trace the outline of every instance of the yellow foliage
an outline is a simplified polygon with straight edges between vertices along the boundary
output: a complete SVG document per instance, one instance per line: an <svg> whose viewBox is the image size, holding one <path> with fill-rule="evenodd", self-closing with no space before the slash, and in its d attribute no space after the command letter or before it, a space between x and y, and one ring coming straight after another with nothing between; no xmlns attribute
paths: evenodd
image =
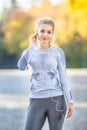
<svg viewBox="0 0 87 130"><path fill-rule="evenodd" d="M10 27L13 28L17 28L21 27L21 25L20 21L16 19L17 20L12 20L10 23Z"/></svg>
<svg viewBox="0 0 87 130"><path fill-rule="evenodd" d="M26 40L21 41L19 46L23 51L23 49L28 47L29 46L29 42L28 39L24 39Z"/></svg>
<svg viewBox="0 0 87 130"><path fill-rule="evenodd" d="M21 49L26 47L27 46L27 42L26 40L34 31L35 25L40 18L45 17L50 17L54 19L55 23L55 44L58 45L64 44L67 43L75 31L76 31L84 38L86 38L87 36L87 7L86 9L87 1L85 0L84 2L81 0L67 0L69 1L59 6L54 6L47 0L42 4L38 6L34 5L26 12L19 8L14 11L13 10L13 15L11 19L7 24L5 27L6 34L5 32L6 39L8 44L14 44L14 49L16 45Z"/></svg>

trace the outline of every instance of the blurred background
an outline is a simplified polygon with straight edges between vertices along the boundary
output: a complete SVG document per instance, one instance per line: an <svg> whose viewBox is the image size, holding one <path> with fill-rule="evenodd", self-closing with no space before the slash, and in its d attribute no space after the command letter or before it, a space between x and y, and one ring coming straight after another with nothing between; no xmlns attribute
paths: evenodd
<svg viewBox="0 0 87 130"><path fill-rule="evenodd" d="M29 38L35 30L35 25L40 18L45 17L50 17L54 19L56 25L55 30L55 45L63 48L66 56L67 63L67 67L70 68L86 68L87 66L87 0L82 1L82 0L32 0L23 0L25 1L17 0L0 0L0 68L5 69L12 69L17 68L16 64L22 52L29 44Z"/></svg>
<svg viewBox="0 0 87 130"><path fill-rule="evenodd" d="M29 37L33 34L35 30L35 26L38 20L43 17L49 17L54 19L55 23L55 46L59 46L59 47L63 48L66 57L67 71L68 76L71 83L71 87L74 101L75 102L74 109L74 113L72 117L68 120L66 120L64 126L63 130L87 130L87 116L86 118L87 110L87 0L31 0L0 0L0 130L24 130L24 125L25 123L28 104L29 76L29 72L27 71L20 72L17 68L17 62L23 51L25 49L29 46ZM43 130L48 130L48 126L47 121L44 126Z"/></svg>

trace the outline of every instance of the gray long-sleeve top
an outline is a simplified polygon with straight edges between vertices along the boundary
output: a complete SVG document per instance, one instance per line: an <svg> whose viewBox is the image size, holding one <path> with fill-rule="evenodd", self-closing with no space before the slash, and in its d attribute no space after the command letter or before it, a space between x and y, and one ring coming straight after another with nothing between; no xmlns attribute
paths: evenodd
<svg viewBox="0 0 87 130"><path fill-rule="evenodd" d="M65 57L64 53L62 49L58 47L59 48L55 47L51 46L51 47L44 49L43 49L36 47L34 43L31 43L31 44L28 49L25 50L22 55L17 64L19 69L24 70L26 69L28 65L30 65L32 69L32 73L30 79L30 92L29 94L31 98L44 98L56 96L65 94L64 95L65 99L66 99L67 103L73 103L70 86L66 72L66 66Z"/></svg>

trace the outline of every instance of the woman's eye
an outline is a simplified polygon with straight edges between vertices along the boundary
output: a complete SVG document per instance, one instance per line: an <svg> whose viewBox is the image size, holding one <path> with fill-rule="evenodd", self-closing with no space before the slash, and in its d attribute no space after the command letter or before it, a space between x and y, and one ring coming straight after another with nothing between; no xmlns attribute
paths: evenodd
<svg viewBox="0 0 87 130"><path fill-rule="evenodd" d="M41 33L44 33L44 30L41 30Z"/></svg>
<svg viewBox="0 0 87 130"><path fill-rule="evenodd" d="M50 30L48 33L49 34L51 34Z"/></svg>

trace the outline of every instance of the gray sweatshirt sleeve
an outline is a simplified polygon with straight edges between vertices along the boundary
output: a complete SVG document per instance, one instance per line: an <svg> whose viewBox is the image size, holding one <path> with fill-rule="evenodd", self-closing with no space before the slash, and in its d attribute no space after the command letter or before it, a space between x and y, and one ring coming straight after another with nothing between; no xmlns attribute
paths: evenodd
<svg viewBox="0 0 87 130"><path fill-rule="evenodd" d="M29 47L30 48L28 48L25 50L24 51L22 54L22 55L19 60L17 64L17 65L20 70L24 70L28 68L29 60L30 56L32 52L36 47L37 46L33 43L31 43Z"/></svg>
<svg viewBox="0 0 87 130"><path fill-rule="evenodd" d="M66 99L67 103L73 103L71 92L71 90L69 82L66 71L66 64L65 55L62 49L60 47L58 50L59 54L57 55L59 55L58 62L58 68L60 79L61 84L63 89L64 95Z"/></svg>

